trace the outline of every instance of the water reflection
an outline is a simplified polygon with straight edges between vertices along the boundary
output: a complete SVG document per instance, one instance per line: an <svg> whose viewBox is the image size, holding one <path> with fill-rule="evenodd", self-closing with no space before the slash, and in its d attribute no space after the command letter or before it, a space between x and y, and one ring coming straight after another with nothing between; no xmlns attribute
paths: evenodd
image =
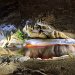
<svg viewBox="0 0 75 75"><path fill-rule="evenodd" d="M31 40L26 40L26 43L29 43L33 45L38 45L43 44L43 45L56 44L75 44L75 40L73 39L29 39Z"/></svg>

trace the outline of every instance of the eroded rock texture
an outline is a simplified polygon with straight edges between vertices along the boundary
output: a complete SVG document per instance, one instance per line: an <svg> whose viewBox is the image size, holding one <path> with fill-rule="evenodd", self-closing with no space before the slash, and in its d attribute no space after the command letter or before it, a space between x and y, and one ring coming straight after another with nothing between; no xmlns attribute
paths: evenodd
<svg viewBox="0 0 75 75"><path fill-rule="evenodd" d="M54 46L49 46L41 47L37 47L27 48L29 49L25 51L25 55L30 57L33 58L39 58L46 59L54 57L59 57L64 55L68 55L72 53L73 55L75 53L75 49L74 45L52 45Z"/></svg>
<svg viewBox="0 0 75 75"><path fill-rule="evenodd" d="M10 23L14 23L19 25L22 19L28 20L27 19L31 18L36 20L37 19L42 19L40 20L45 21L56 28L57 29L64 31L71 32L75 32L74 29L75 31L75 25L74 27L75 21L75 12L74 14L75 10L75 5L74 7L75 1L73 0L36 0L38 1L32 0L14 0L16 1L10 0L0 0L0 23L6 22Z"/></svg>

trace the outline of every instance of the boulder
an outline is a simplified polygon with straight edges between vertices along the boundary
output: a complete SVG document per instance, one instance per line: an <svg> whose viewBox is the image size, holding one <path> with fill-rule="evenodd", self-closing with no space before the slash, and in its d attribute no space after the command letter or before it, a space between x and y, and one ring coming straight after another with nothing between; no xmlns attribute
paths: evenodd
<svg viewBox="0 0 75 75"><path fill-rule="evenodd" d="M55 30L53 27L46 24L40 22L36 22L35 25L30 24L32 25L31 26L29 25L25 25L24 29L23 27L23 32L29 36L27 37L36 38L52 38L50 39L57 38L71 38L69 37L62 32L60 31Z"/></svg>

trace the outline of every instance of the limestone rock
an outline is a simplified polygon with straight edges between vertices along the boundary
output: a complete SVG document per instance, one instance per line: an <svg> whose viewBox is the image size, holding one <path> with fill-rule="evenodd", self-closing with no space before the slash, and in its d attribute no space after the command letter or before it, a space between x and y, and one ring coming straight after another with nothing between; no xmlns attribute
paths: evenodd
<svg viewBox="0 0 75 75"><path fill-rule="evenodd" d="M32 28L32 24L31 26L27 25L25 25L24 29L23 27L23 32L29 36L27 37L36 38L52 38L50 39L55 38L70 38L62 32L56 30L52 27L46 24L45 24L38 22L38 24L37 22L35 26L34 24Z"/></svg>
<svg viewBox="0 0 75 75"><path fill-rule="evenodd" d="M10 47L22 48L23 40L19 39L17 35L16 34L15 32L11 37L10 41L9 41L7 46Z"/></svg>
<svg viewBox="0 0 75 75"><path fill-rule="evenodd" d="M15 25L7 24L1 24L0 27L0 47L5 47L6 45L9 41L11 36L16 30L16 29Z"/></svg>

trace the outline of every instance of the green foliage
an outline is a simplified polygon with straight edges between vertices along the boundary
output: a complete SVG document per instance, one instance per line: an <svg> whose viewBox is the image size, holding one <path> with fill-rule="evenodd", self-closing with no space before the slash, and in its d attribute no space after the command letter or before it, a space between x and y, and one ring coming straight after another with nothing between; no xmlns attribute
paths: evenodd
<svg viewBox="0 0 75 75"><path fill-rule="evenodd" d="M24 40L23 36L24 38L24 36L21 30L19 28L16 33L19 39Z"/></svg>

